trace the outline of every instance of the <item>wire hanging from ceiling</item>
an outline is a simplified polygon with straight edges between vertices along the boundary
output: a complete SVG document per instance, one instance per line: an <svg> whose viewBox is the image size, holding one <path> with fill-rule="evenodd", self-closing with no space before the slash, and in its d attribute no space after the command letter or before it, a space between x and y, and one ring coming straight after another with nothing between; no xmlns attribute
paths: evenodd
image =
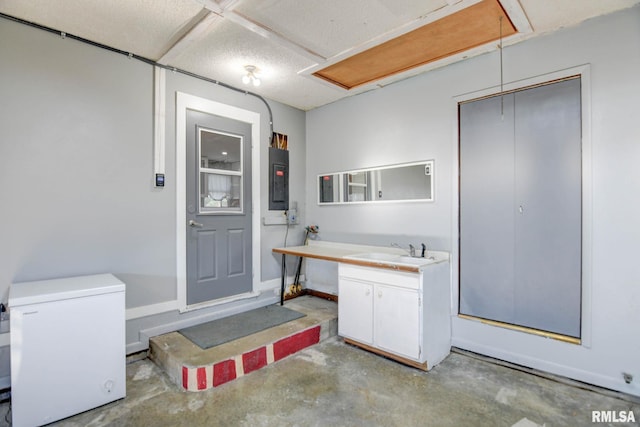
<svg viewBox="0 0 640 427"><path fill-rule="evenodd" d="M208 82L225 88L231 90L255 97L264 103L268 111L270 131L269 134L269 146L271 146L271 141L273 133L273 114L270 106L266 99L259 94L213 79L190 72L179 68L161 64L148 58L128 52L100 43L89 40L82 37L71 34L61 31L39 24L9 15L0 12L0 17L14 22L28 26L54 34L58 35L63 39L71 39L115 53L123 55L131 59L135 59L150 65Z"/></svg>
<svg viewBox="0 0 640 427"><path fill-rule="evenodd" d="M499 16L500 38L499 50L500 54L500 84L501 106L501 119L504 120L504 90L503 67L503 25L502 27L503 20L503 16Z"/></svg>

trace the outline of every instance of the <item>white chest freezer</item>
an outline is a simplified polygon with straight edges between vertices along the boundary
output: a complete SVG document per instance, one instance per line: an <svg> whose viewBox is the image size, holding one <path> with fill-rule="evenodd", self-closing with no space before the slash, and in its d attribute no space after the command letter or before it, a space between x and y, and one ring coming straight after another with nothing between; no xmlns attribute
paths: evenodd
<svg viewBox="0 0 640 427"><path fill-rule="evenodd" d="M126 393L125 304L125 284L110 274L86 276L12 284L9 292L11 361L11 392L13 427L40 426L102 405L124 397Z"/></svg>

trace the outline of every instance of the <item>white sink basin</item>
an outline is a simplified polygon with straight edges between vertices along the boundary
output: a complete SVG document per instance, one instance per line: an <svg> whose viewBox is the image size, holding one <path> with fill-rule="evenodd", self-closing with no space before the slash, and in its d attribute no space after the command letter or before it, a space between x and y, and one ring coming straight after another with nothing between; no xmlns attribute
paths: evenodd
<svg viewBox="0 0 640 427"><path fill-rule="evenodd" d="M347 257L358 259L370 260L377 261L396 261L403 257L397 254L388 253L370 252L371 253L366 253L351 255Z"/></svg>
<svg viewBox="0 0 640 427"><path fill-rule="evenodd" d="M370 252L368 253L354 254L345 256L345 258L357 260L395 265L418 267L434 263L436 260L432 257L425 258L417 257L413 257L390 253L376 252Z"/></svg>
<svg viewBox="0 0 640 427"><path fill-rule="evenodd" d="M424 257L426 258L417 257L401 256L400 258L400 262L415 265L423 265L430 264L436 261L434 257Z"/></svg>

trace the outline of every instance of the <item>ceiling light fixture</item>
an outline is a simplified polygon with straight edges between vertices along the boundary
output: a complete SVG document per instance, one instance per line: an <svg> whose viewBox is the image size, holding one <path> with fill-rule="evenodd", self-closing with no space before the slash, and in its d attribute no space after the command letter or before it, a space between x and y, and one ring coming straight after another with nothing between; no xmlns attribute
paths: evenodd
<svg viewBox="0 0 640 427"><path fill-rule="evenodd" d="M261 81L258 77L259 70L256 66L252 65L247 65L244 67L246 72L243 76L242 80L244 84L248 84L252 83L255 87L260 86Z"/></svg>

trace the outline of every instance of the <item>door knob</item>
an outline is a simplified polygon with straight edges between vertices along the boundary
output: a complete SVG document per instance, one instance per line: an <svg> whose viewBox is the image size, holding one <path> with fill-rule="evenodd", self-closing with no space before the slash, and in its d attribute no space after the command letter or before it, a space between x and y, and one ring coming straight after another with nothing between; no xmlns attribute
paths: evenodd
<svg viewBox="0 0 640 427"><path fill-rule="evenodd" d="M202 228L203 226L203 224L201 223L199 223L193 220L190 220L189 222L189 226L192 227Z"/></svg>

